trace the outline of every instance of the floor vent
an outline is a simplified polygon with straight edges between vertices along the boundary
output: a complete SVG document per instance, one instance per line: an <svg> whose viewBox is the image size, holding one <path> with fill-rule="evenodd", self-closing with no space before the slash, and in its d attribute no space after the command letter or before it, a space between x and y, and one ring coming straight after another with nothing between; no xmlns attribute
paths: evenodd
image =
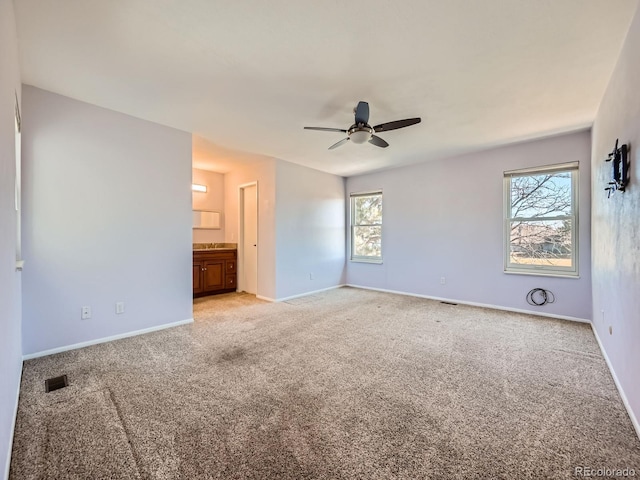
<svg viewBox="0 0 640 480"><path fill-rule="evenodd" d="M47 393L63 388L68 386L68 380L66 374L61 376L52 378L45 380L45 389Z"/></svg>
<svg viewBox="0 0 640 480"><path fill-rule="evenodd" d="M445 301L441 301L440 303L448 305L458 305L457 303L449 302Z"/></svg>

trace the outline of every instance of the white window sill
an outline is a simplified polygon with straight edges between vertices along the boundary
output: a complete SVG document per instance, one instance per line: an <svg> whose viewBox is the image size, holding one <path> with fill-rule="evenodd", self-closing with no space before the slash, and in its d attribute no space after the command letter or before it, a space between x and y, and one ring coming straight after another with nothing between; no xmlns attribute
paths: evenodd
<svg viewBox="0 0 640 480"><path fill-rule="evenodd" d="M383 263L382 259L377 259L357 258L351 258L350 261L356 263L362 263L377 264L381 264Z"/></svg>
<svg viewBox="0 0 640 480"><path fill-rule="evenodd" d="M560 272L538 271L534 271L506 270L505 268L504 273L507 274L524 275L535 276L554 277L572 279L578 279L580 278L579 274L575 273L566 273Z"/></svg>

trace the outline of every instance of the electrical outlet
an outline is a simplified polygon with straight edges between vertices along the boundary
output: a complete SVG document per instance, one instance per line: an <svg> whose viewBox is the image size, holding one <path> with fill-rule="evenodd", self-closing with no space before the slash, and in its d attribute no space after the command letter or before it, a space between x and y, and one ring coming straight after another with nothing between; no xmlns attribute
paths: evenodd
<svg viewBox="0 0 640 480"><path fill-rule="evenodd" d="M116 308L115 306L116 314L124 314L125 312L125 306L124 302L116 302Z"/></svg>
<svg viewBox="0 0 640 480"><path fill-rule="evenodd" d="M441 278L440 276L440 283L441 285L445 285L446 283L446 279L443 275Z"/></svg>
<svg viewBox="0 0 640 480"><path fill-rule="evenodd" d="M312 280L314 280L314 274L312 273L309 274L309 279Z"/></svg>
<svg viewBox="0 0 640 480"><path fill-rule="evenodd" d="M81 309L81 319L83 320L90 319L91 317L91 307L89 306L83 306Z"/></svg>

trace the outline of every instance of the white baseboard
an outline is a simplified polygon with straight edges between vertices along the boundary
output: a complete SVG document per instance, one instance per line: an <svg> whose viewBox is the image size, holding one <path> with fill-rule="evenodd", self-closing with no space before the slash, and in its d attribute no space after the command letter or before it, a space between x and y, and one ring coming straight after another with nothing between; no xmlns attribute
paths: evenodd
<svg viewBox="0 0 640 480"><path fill-rule="evenodd" d="M102 338L74 344L29 354L23 356L23 360L28 360L36 358L86 347L89 346L121 339L144 334L165 329L193 323L194 318L184 320L175 322L124 333Z"/></svg>
<svg viewBox="0 0 640 480"><path fill-rule="evenodd" d="M521 313L551 318L571 321L591 324L590 320L576 317L553 314L529 310L513 308L496 305L465 301L454 299L445 298L405 292L350 284L345 285L350 287L396 294L422 298L439 301L455 303L464 305L480 307L517 313Z"/></svg>
<svg viewBox="0 0 640 480"><path fill-rule="evenodd" d="M270 302L276 302L276 300L272 298L259 295L256 294L256 298L262 300Z"/></svg>
<svg viewBox="0 0 640 480"><path fill-rule="evenodd" d="M6 458L6 462L4 474L4 479L8 480L10 471L12 451L13 441L17 417L19 402L20 391L21 381L23 369L23 363L21 360L20 365L20 373L18 377L18 381L16 394L16 398L13 415L13 419L10 430L10 436L8 446L8 450Z"/></svg>
<svg viewBox="0 0 640 480"><path fill-rule="evenodd" d="M602 354L608 367L616 387L638 437L640 440L640 423L636 417L631 407L626 395L618 378L611 362L605 350L594 325L592 323L592 330L596 339Z"/></svg>
<svg viewBox="0 0 640 480"><path fill-rule="evenodd" d="M334 286L307 292L286 297L274 299L267 297L256 295L256 298L267 301L272 302L282 302L315 294L343 287L348 285L343 284L339 284Z"/></svg>

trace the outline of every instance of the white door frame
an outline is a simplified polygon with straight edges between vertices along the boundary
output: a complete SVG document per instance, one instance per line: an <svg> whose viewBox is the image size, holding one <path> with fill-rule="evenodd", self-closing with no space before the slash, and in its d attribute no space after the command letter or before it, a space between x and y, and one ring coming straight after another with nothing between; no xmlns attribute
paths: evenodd
<svg viewBox="0 0 640 480"><path fill-rule="evenodd" d="M245 286L244 255L244 189L250 187L256 186L256 219L257 227L256 236L257 240L256 255L256 272L259 273L259 221L260 223L258 206L259 204L259 190L257 181L246 183L238 186L238 226L237 267L238 276L237 283L237 292L243 291ZM258 287L258 283L256 283L256 295L259 295Z"/></svg>

